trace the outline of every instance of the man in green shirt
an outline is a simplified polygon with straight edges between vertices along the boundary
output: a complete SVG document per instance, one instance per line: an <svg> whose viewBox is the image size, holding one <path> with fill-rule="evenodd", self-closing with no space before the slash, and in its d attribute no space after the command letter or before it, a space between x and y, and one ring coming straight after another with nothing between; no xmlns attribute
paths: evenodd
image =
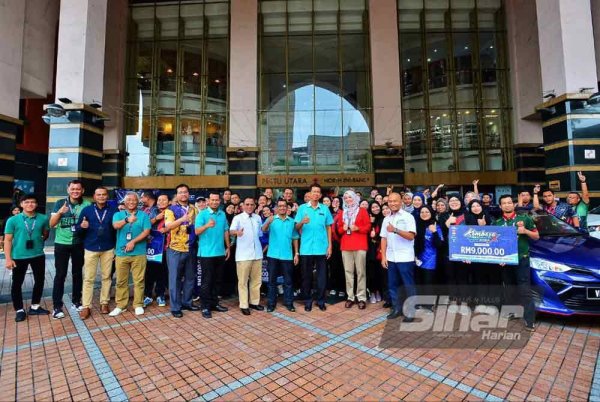
<svg viewBox="0 0 600 402"><path fill-rule="evenodd" d="M62 310L63 304L64 286L68 270L69 260L71 260L72 270L72 297L73 307L80 312L82 308L81 303L83 279L84 249L82 240L78 237L76 227L81 210L92 203L83 199L84 189L80 180L71 180L67 186L68 197L56 202L49 221L50 227L55 229L55 263L56 271L53 288L53 301L54 307L53 318L60 319L65 316Z"/></svg>
<svg viewBox="0 0 600 402"><path fill-rule="evenodd" d="M26 314L23 308L22 287L28 266L31 266L34 277L34 286L32 294L32 303L28 311L29 315L45 315L50 313L39 305L43 291L45 275L45 257L43 248L49 232L48 218L44 215L36 212L37 200L34 195L25 195L21 200L21 205L23 212L8 219L5 230L5 262L7 270L12 270L12 278L11 295L16 315L15 321L19 322L26 320Z"/></svg>
<svg viewBox="0 0 600 402"><path fill-rule="evenodd" d="M500 207L502 211L502 216L493 223L497 226L513 226L517 227L518 242L518 252L519 262L517 266L503 265L503 281L507 291L506 299L510 302L517 302L523 306L524 310L524 319L526 323L526 329L532 331L535 329L535 306L533 301L530 283L530 273L529 240L538 240L540 236L534 223L530 216L523 214L516 214L515 205L510 194L500 196Z"/></svg>
<svg viewBox="0 0 600 402"><path fill-rule="evenodd" d="M581 186L581 194L577 192L573 191L568 193L567 198L567 203L573 208L574 212L579 218L579 228L583 231L587 231L587 218L590 200L588 188L585 175L581 171L577 172L577 173Z"/></svg>

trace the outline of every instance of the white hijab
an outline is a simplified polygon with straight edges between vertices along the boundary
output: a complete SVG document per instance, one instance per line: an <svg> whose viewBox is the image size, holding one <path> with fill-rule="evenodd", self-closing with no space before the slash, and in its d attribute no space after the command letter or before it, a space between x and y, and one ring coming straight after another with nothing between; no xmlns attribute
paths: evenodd
<svg viewBox="0 0 600 402"><path fill-rule="evenodd" d="M345 201L343 203L343 220L345 224L350 226L354 224L359 211L360 205L360 198L355 192L351 190L347 190L344 194L344 199L347 195L351 196L354 202L351 206L347 205Z"/></svg>

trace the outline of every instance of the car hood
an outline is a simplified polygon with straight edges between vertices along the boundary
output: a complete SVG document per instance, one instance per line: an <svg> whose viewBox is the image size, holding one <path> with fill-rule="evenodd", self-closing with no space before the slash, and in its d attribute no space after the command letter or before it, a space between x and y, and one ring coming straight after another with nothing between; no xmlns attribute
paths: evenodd
<svg viewBox="0 0 600 402"><path fill-rule="evenodd" d="M554 262L588 268L600 274L600 239L588 236L570 236L566 237L543 237L536 241L531 242L530 251L531 257L543 258Z"/></svg>

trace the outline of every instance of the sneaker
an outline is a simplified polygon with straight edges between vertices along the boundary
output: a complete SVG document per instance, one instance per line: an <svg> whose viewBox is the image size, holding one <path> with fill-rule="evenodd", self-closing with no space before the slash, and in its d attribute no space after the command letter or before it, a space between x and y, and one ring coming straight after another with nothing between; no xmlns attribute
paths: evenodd
<svg viewBox="0 0 600 402"><path fill-rule="evenodd" d="M331 296L336 296L337 292L335 290L331 290L329 294Z"/></svg>
<svg viewBox="0 0 600 402"><path fill-rule="evenodd" d="M112 310L109 314L110 315L108 316L115 317L121 314L124 310L123 310L120 308L116 307L116 308Z"/></svg>
<svg viewBox="0 0 600 402"><path fill-rule="evenodd" d="M83 308L83 306L79 303L73 303L71 307L71 309L75 310L79 312L81 312Z"/></svg>
<svg viewBox="0 0 600 402"><path fill-rule="evenodd" d="M166 305L166 301L164 297L157 297L157 303L159 307L165 307Z"/></svg>
<svg viewBox="0 0 600 402"><path fill-rule="evenodd" d="M191 300L194 302L198 302L200 299L200 297L198 296L195 297ZM164 301L164 298L163 299Z"/></svg>
<svg viewBox="0 0 600 402"><path fill-rule="evenodd" d="M142 307L136 307L135 310L135 315L143 315L144 313L144 308Z"/></svg>
<svg viewBox="0 0 600 402"><path fill-rule="evenodd" d="M534 323L529 323L527 324L526 325L525 330L530 332L534 332L536 327Z"/></svg>
<svg viewBox="0 0 600 402"><path fill-rule="evenodd" d="M62 311L61 309L54 309L53 314L53 319L61 319L65 317L65 315Z"/></svg>
<svg viewBox="0 0 600 402"><path fill-rule="evenodd" d="M376 297L376 302L381 302L382 300L382 299L381 295L379 291L377 291L375 295Z"/></svg>
<svg viewBox="0 0 600 402"><path fill-rule="evenodd" d="M16 312L15 321L18 322L25 321L26 317L26 314L24 310L22 309L21 309Z"/></svg>
<svg viewBox="0 0 600 402"><path fill-rule="evenodd" d="M283 285L278 285L277 290L278 288L278 293L279 295L283 295L284 293Z"/></svg>
<svg viewBox="0 0 600 402"><path fill-rule="evenodd" d="M143 306L146 307L150 305L153 301L154 300L150 297L145 297L143 301Z"/></svg>
<svg viewBox="0 0 600 402"><path fill-rule="evenodd" d="M369 301L372 305L373 304L377 303L377 300L375 294L371 294L370 299L369 297Z"/></svg>
<svg viewBox="0 0 600 402"><path fill-rule="evenodd" d="M31 315L48 315L50 312L40 306L39 305L37 309L33 309L31 306L29 309L28 314Z"/></svg>

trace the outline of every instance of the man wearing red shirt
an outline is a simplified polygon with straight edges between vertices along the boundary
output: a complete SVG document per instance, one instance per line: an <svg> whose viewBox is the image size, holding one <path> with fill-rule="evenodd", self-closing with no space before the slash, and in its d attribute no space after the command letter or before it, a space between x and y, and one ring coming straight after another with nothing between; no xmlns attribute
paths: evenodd
<svg viewBox="0 0 600 402"><path fill-rule="evenodd" d="M345 273L347 300L345 304L345 308L351 308L355 301L354 287L355 275L356 275L357 288L356 297L359 309L365 309L367 297L366 290L366 253L368 248L367 237L371 226L369 216L367 210L359 207L360 199L358 195L353 191L349 190L344 193L343 200L343 213L336 215L337 222L335 226L341 239L341 244L342 256Z"/></svg>

